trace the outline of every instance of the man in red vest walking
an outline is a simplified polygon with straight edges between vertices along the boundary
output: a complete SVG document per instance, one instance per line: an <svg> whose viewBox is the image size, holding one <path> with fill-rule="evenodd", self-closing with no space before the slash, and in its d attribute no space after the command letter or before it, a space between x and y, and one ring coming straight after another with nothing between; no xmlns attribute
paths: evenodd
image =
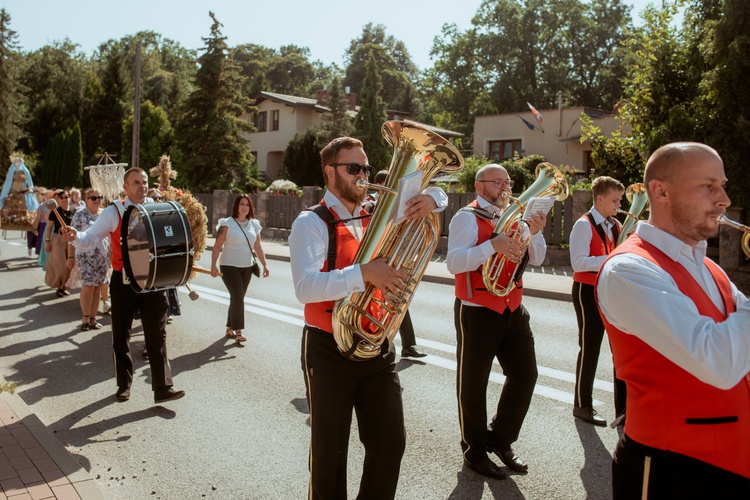
<svg viewBox="0 0 750 500"><path fill-rule="evenodd" d="M609 176L601 176L594 179L592 183L593 206L590 211L582 215L574 225L570 235L570 255L571 265L574 271L573 280L572 297L578 323L579 339L579 352L576 365L576 378L573 415L586 422L600 426L606 425L606 420L598 416L593 406L593 388L600 351L605 329L596 304L594 289L594 285L599 268L616 246L622 227L619 221L614 218L618 211L625 188L621 182ZM615 378L615 414L617 418L625 412L625 388L623 383Z"/></svg>
<svg viewBox="0 0 750 500"><path fill-rule="evenodd" d="M401 388L395 365L395 348L386 341L379 355L365 361L350 360L340 353L332 334L332 309L336 300L365 290L365 283L371 283L383 292L401 290L407 275L389 266L385 258L362 264L352 264L368 226L369 214L361 208L367 191L356 186L357 179L367 180L372 169L360 141L347 136L332 140L320 153L323 173L328 188L321 203L313 210L303 211L294 222L289 239L291 267L296 296L305 306L301 358L310 410L311 441L309 461L310 477L309 498L325 500L347 498L347 460L352 411L356 409L361 441L365 449L365 459L358 498L393 499L395 495L405 442L405 432ZM447 207L447 196L440 188L430 188L407 202L406 219L422 217ZM329 248L329 241L334 241L335 248Z"/></svg>
<svg viewBox="0 0 750 500"><path fill-rule="evenodd" d="M446 262L449 272L455 275L456 299L454 309L454 318L457 335L457 393L464 465L483 475L500 479L507 476L488 456L488 451L496 453L508 468L519 473L527 473L528 466L512 449L511 445L518 439L523 421L529 408L538 373L536 363L533 335L529 325L529 315L522 303L522 282L504 298L488 292L482 280L482 264L496 252L514 260L521 260L528 251L528 264L541 265L546 254L546 245L542 232L547 218L541 213L533 215L527 222L531 233L528 250L516 239L500 234L493 238L494 220L508 208L508 199L503 197L504 192L510 195L513 183L504 167L496 164L483 166L476 174L475 187L478 198L455 215L451 221ZM506 378L496 412L488 429L486 399L489 375L496 357Z"/></svg>
<svg viewBox="0 0 750 500"><path fill-rule="evenodd" d="M613 491L615 499L648 498L750 498L750 303L719 266L706 257L707 239L718 236L718 217L731 204L724 188L727 181L722 160L713 149L700 143L671 143L655 151L646 164L644 178L650 205L650 219L638 223L635 234L613 252L601 269L596 285L598 303L612 346L617 374L627 385L627 420L613 459Z"/></svg>
<svg viewBox="0 0 750 500"><path fill-rule="evenodd" d="M126 196L125 202L115 201L102 212L96 221L87 231L78 232L70 226L64 238L79 248L90 248L109 235L111 242L113 272L110 287L112 303L112 323L113 349L117 386L116 399L120 401L129 401L133 375L133 363L130 348L131 329L136 309L140 309L145 341L151 370L151 381L155 403L161 403L182 398L186 393L173 389L172 375L167 354L166 329L168 304L165 291L158 291L139 293L133 290L130 285L123 280L123 265L120 235L122 218L125 208L133 204L143 204L146 200L148 179L144 170L134 166L124 174L124 189Z"/></svg>

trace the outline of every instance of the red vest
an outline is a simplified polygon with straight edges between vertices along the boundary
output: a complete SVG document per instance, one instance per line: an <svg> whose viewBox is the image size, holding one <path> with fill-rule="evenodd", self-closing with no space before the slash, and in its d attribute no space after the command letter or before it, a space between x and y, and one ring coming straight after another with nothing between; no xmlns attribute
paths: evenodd
<svg viewBox="0 0 750 500"><path fill-rule="evenodd" d="M121 272L123 269L123 263L120 236L122 221L122 217L118 210L119 221L115 231L110 233L111 251L111 258L113 270Z"/></svg>
<svg viewBox="0 0 750 500"><path fill-rule="evenodd" d="M455 276L455 293L457 298L491 309L501 314L508 308L513 312L520 306L522 299L522 280L506 297L499 297L488 292L482 278L482 265L475 271L460 273ZM494 228L493 223L480 217L476 217L478 232L477 245L489 240ZM509 282L515 264L506 260L502 273ZM474 207L479 207L477 199L467 206Z"/></svg>
<svg viewBox="0 0 750 500"><path fill-rule="evenodd" d="M723 390L704 383L663 356L640 339L616 329L602 315L612 347L617 375L627 383L627 416L624 433L639 443L662 450L667 450L694 458L750 479L750 373L732 389ZM692 299L701 314L719 323L726 319L700 286L685 268L636 235L632 236L611 254L631 253L644 257L670 274L683 294ZM721 292L727 316L735 310L729 281L716 264L706 257L704 261Z"/></svg>
<svg viewBox="0 0 750 500"><path fill-rule="evenodd" d="M344 223L335 224L336 238L336 254L335 269L342 269L352 264L359 248L360 244L348 229ZM333 331L332 322L332 312L335 301L323 301L325 302L309 303L304 305L304 316L306 324L310 325L330 333ZM320 272L325 272L329 271L327 258ZM369 221L369 217L362 220L363 230L365 230ZM340 218L335 211L329 208L335 219L340 221ZM360 215L366 215L366 212L361 211ZM321 205L326 205L321 200Z"/></svg>
<svg viewBox="0 0 750 500"><path fill-rule="evenodd" d="M585 214L580 218L590 222L592 237L590 243L589 256L597 256L608 255L614 250L616 243L613 239L607 238L606 247L604 244L596 230L595 226L587 216ZM592 285L594 285L598 274L594 272L582 271L584 272L575 272L572 279L576 282ZM615 221L615 223L619 226L619 221Z"/></svg>

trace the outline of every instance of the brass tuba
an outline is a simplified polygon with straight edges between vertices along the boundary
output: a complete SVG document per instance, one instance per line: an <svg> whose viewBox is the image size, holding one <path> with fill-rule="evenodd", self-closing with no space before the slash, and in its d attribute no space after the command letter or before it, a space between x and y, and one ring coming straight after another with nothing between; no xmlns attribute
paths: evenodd
<svg viewBox="0 0 750 500"><path fill-rule="evenodd" d="M640 215L648 205L648 199L645 185L641 183L634 183L627 187L625 194L626 198L630 204L629 211L618 209L618 213L627 215L622 227L617 243L618 245L624 242L630 234L635 225L639 219Z"/></svg>
<svg viewBox="0 0 750 500"><path fill-rule="evenodd" d="M539 197L554 196L557 201L563 201L568 195L568 183L564 175L552 164L544 162L537 165L535 173L537 178L533 184L517 198L508 195L504 193L503 197L508 197L512 205L503 212L495 226L491 238L501 233L509 233L508 235L517 239L527 247L530 235L526 223L521 220L524 210L532 198ZM505 256L495 253L484 263L482 271L483 281L488 291L497 296L506 296L515 288L525 265L525 260L516 262Z"/></svg>
<svg viewBox="0 0 750 500"><path fill-rule="evenodd" d="M394 338L439 240L440 232L439 217L433 213L425 218L395 222L398 203L397 189L402 178L421 172L420 191L428 186L429 181L440 172L457 172L464 167L463 157L451 143L439 135L415 123L407 121L387 121L382 127L382 134L394 148L387 178L353 264L363 264L385 256L390 266L409 275L402 291L397 295L390 293L385 296L372 284L366 284L365 290L335 301L333 311L333 334L339 350L348 359L363 361L379 355L382 344ZM365 182L357 182L360 189L379 187Z"/></svg>
<svg viewBox="0 0 750 500"><path fill-rule="evenodd" d="M717 221L720 224L724 224L744 232L741 243L741 247L743 251L747 258L750 258L750 227L737 222L730 219L723 214L718 216Z"/></svg>

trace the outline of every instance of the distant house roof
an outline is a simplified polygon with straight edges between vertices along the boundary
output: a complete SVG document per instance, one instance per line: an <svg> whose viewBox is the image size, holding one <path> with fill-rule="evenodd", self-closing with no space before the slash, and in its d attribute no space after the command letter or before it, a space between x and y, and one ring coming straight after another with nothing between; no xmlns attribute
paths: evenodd
<svg viewBox="0 0 750 500"><path fill-rule="evenodd" d="M255 98L255 104L259 104L265 100L269 100L283 104L292 107L312 109L320 113L329 112L330 108L324 105L318 103L317 99L294 96L264 91L260 91ZM414 122L421 126L446 138L456 138L465 137L462 133L418 122ZM389 110L389 117L397 114L400 116L409 115L401 111ZM355 117L360 106L357 106L356 110L350 110L348 115Z"/></svg>

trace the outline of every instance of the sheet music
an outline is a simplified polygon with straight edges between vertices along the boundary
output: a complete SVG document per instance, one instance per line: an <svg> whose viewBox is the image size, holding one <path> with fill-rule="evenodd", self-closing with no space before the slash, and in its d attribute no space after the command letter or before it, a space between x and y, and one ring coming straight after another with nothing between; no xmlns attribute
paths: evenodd
<svg viewBox="0 0 750 500"><path fill-rule="evenodd" d="M540 212L544 213L545 215L548 214L555 202L555 197L551 196L547 197L540 197L532 198L527 205L522 217L522 220L528 220L531 216Z"/></svg>
<svg viewBox="0 0 750 500"><path fill-rule="evenodd" d="M397 210L393 225L398 224L406 219L405 213L406 209L406 202L408 201L421 192L421 188L423 173L419 170L403 177L399 180L397 201L395 206Z"/></svg>

